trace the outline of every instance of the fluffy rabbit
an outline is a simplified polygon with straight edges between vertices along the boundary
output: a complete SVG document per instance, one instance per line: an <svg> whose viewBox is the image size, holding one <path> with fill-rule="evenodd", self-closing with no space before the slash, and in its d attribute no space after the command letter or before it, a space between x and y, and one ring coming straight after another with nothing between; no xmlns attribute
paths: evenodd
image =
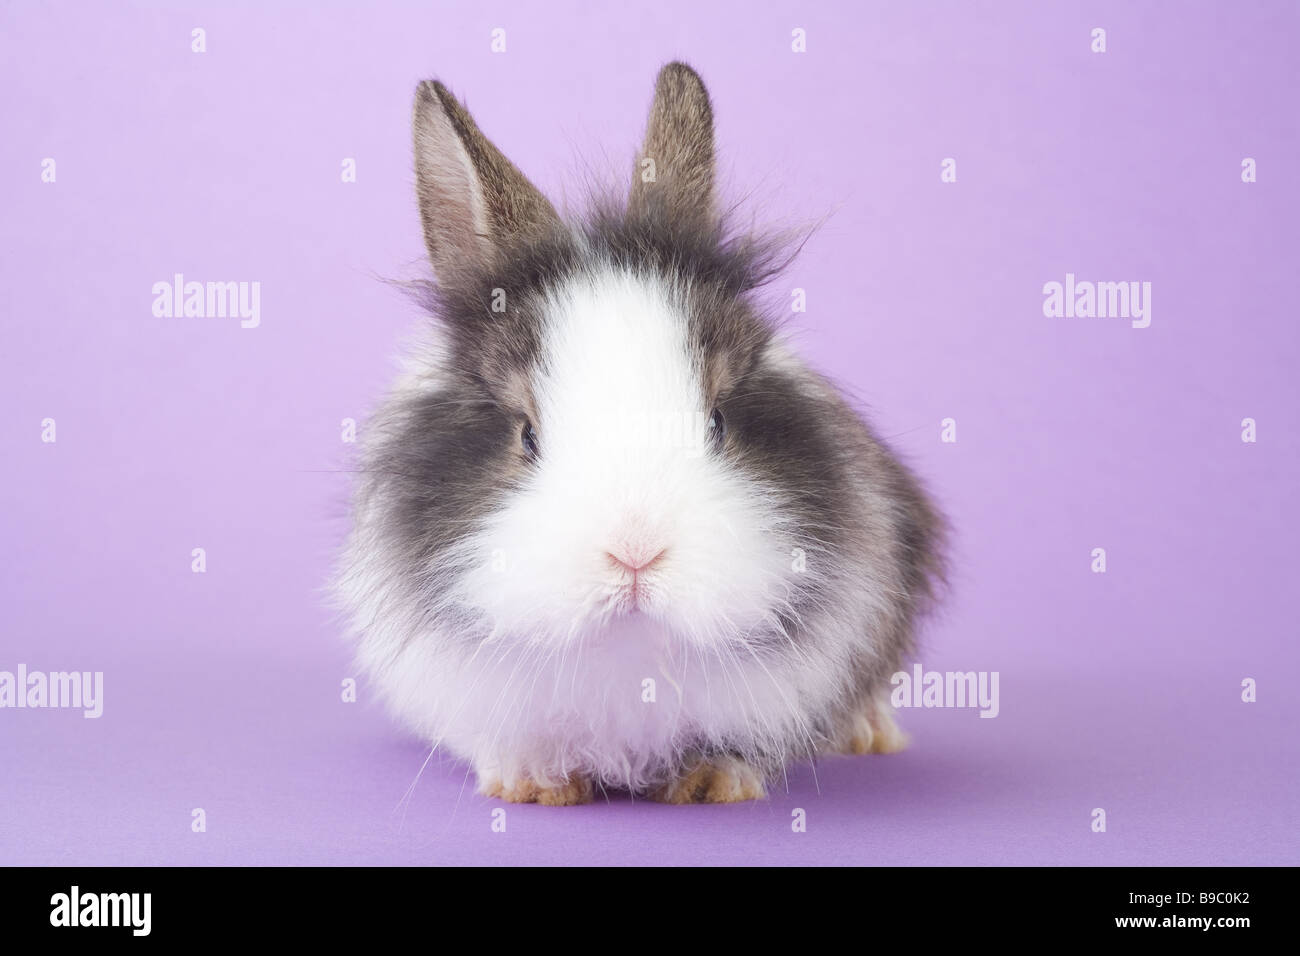
<svg viewBox="0 0 1300 956"><path fill-rule="evenodd" d="M709 95L695 71L677 62L661 70L629 196L570 222L484 136L463 106L436 80L419 85L413 109L418 204L434 272L429 337L366 430L354 522L336 587L358 636L360 665L396 716L432 745L470 763L482 793L521 803L582 804L598 786L677 803L756 799L789 761L828 753L888 752L903 745L888 702L889 679L909 652L916 619L932 602L941 574L942 521L917 483L824 378L804 365L753 297L774 272L777 246L729 234L715 204L713 119Z"/></svg>

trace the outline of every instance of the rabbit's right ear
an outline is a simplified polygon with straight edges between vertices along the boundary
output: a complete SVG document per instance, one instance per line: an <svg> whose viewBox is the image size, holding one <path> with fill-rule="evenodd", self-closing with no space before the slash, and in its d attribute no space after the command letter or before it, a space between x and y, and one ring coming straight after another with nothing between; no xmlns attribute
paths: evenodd
<svg viewBox="0 0 1300 956"><path fill-rule="evenodd" d="M435 271L441 281L451 280L457 272L491 263L502 245L528 234L542 234L560 223L554 208L536 187L481 133L470 114L439 81L425 81L416 88L413 123L417 193L425 240Z"/></svg>

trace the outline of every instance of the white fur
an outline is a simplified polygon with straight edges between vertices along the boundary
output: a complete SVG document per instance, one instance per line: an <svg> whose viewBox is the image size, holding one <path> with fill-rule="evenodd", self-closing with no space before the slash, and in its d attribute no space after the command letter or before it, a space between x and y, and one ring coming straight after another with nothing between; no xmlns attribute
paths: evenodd
<svg viewBox="0 0 1300 956"><path fill-rule="evenodd" d="M847 639L796 648L772 625L805 581L793 567L792 550L802 548L816 566L816 547L788 519L779 492L746 476L709 447L709 400L691 356L680 296L662 280L609 269L577 276L551 293L545 303L548 333L534 382L540 456L522 492L500 503L483 526L430 573L455 584L443 610L462 623L456 634L422 633L420 620L401 608L403 597L385 575L386 549L364 508L359 514L340 587L362 635L358 659L394 712L422 737L471 762L484 788L530 779L546 787L581 772L614 786L642 790L701 738L743 754L812 752L819 746L812 727L848 682ZM634 564L662 549L662 557L638 574L635 604L627 589L633 574L609 555L631 556ZM433 372L404 376L401 389L427 388L438 376ZM861 622L862 597L844 601ZM783 348L780 362L799 363ZM781 654L762 647L780 640Z"/></svg>

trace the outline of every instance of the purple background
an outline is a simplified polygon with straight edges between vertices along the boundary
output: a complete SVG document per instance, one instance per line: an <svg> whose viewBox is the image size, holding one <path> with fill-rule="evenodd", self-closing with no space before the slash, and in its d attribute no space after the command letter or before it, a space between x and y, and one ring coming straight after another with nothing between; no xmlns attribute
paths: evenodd
<svg viewBox="0 0 1300 956"><path fill-rule="evenodd" d="M1010 864L1297 863L1297 401L1297 5L1282 3L656 3L369 3L364 10L252 4L5 4L0 11L0 218L4 332L0 368L0 669L103 670L106 712L0 710L0 863L911 863ZM801 347L871 407L875 422L926 478L957 527L953 597L926 632L925 667L1001 672L1001 716L990 721L969 710L904 711L914 746L902 756L826 760L759 804L676 808L616 797L581 809L509 807L507 834L490 832L491 809L451 761L434 759L402 805L428 751L399 732L372 701L340 702L351 655L320 592L346 524L349 454L339 421L364 416L389 380L397 347L420 317L382 278L421 274L408 129L413 84L436 74L464 97L487 133L552 196L576 196L582 167L628 172L658 65L677 56L698 67L714 95L725 180L769 221L829 219L772 296L807 289ZM233 319L155 319L150 286L178 271L192 279L261 281L262 326L246 331ZM1041 287L1070 271L1082 279L1151 281L1153 323L1043 317ZM191 27L207 29L208 53L190 53ZM489 32L505 27L509 52L491 54ZM207 574L190 573L193 547L207 548ZM1108 573L1090 572L1092 548L1107 548ZM942 158L957 158L958 182L940 183ZM790 832L791 808L808 811L808 833ZM1108 833L1090 832L1092 808L1108 810ZM789 51L793 27L807 29L808 53ZM1259 702L1240 701L1242 678L1259 681ZM939 442L944 417L957 419L958 443ZM1095 26L1108 30L1108 53L1089 51ZM208 832L190 832L191 808L207 810ZM358 182L340 182L342 158L357 159ZM42 158L57 159L57 183L40 182ZM1240 181L1245 156L1258 160L1258 183ZM44 417L57 419L57 444L39 440ZM1258 420L1258 443L1240 441L1245 416Z"/></svg>

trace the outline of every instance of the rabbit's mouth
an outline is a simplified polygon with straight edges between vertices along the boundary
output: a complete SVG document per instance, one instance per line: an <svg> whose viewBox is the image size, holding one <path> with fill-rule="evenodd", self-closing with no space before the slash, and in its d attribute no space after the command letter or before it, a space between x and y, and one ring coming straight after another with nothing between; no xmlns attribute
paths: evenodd
<svg viewBox="0 0 1300 956"><path fill-rule="evenodd" d="M650 610L660 588L658 580L665 552L662 548L643 549L639 551L624 549L606 552L605 557L616 582L613 597L614 609L620 613Z"/></svg>
<svg viewBox="0 0 1300 956"><path fill-rule="evenodd" d="M650 613L656 605L659 589L656 585L653 572L638 571L630 574L615 589L612 601L614 611L619 614Z"/></svg>

